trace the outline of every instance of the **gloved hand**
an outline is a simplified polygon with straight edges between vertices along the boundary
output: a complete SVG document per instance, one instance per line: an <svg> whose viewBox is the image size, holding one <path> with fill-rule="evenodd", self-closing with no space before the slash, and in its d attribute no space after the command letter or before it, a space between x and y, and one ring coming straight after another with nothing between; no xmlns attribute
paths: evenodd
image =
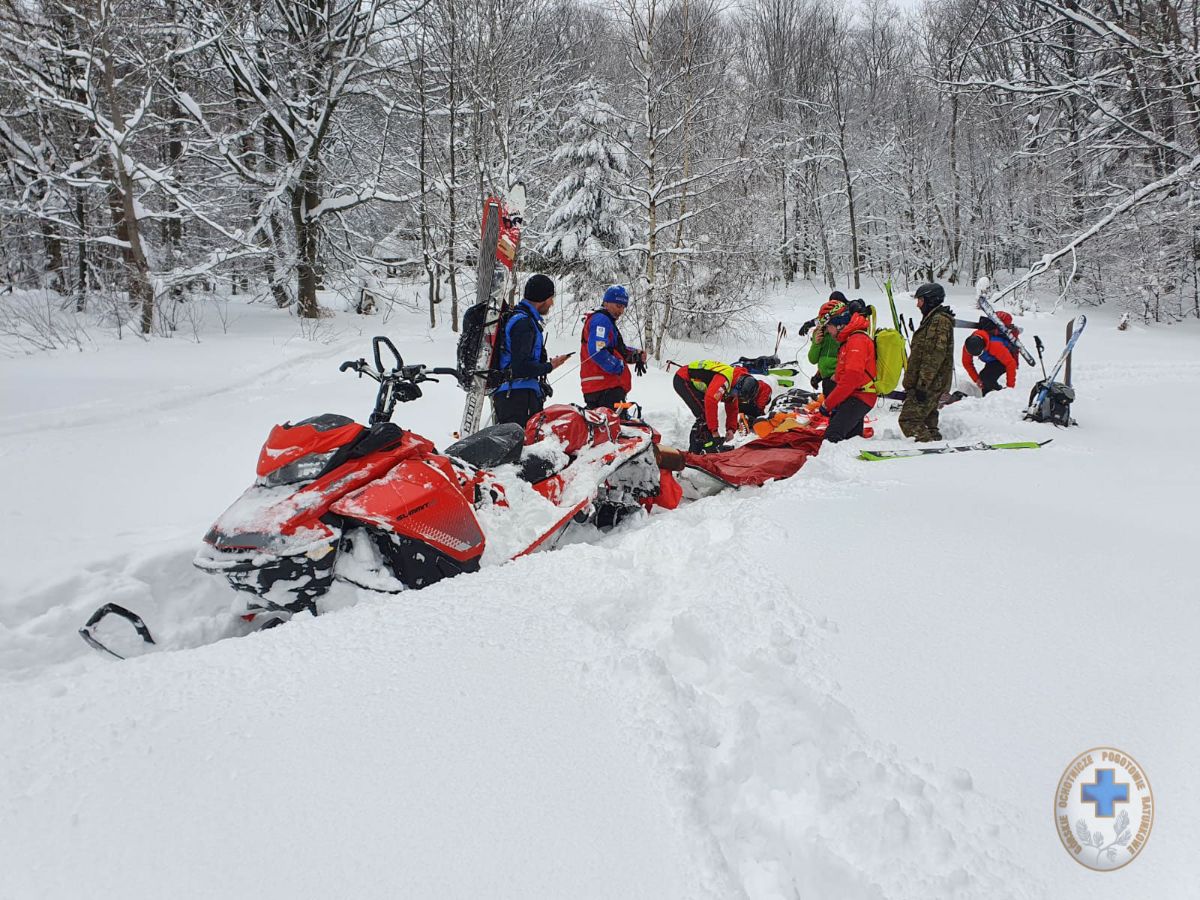
<svg viewBox="0 0 1200 900"><path fill-rule="evenodd" d="M928 399L928 393L921 389L914 389L913 394L918 403L925 403Z"/></svg>
<svg viewBox="0 0 1200 900"><path fill-rule="evenodd" d="M830 416L830 412L826 406L823 404L819 406L817 411L819 415L827 418Z"/></svg>
<svg viewBox="0 0 1200 900"><path fill-rule="evenodd" d="M810 319L801 325L799 329L799 334L802 336L806 336L810 330L816 325L816 319Z"/></svg>
<svg viewBox="0 0 1200 900"><path fill-rule="evenodd" d="M813 375L809 382L811 386L814 390L819 390L821 379L820 373L818 372Z"/></svg>
<svg viewBox="0 0 1200 900"><path fill-rule="evenodd" d="M699 452L702 454L708 454L721 452L726 449L723 441L719 438L714 436L702 444Z"/></svg>
<svg viewBox="0 0 1200 900"><path fill-rule="evenodd" d="M648 368L646 363L643 358L638 358L634 363L634 370L639 376L643 376L647 374Z"/></svg>

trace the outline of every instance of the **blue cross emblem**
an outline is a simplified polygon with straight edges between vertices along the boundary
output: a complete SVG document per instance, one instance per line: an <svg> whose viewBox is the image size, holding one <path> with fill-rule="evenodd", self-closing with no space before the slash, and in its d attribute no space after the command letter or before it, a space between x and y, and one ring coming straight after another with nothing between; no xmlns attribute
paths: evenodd
<svg viewBox="0 0 1200 900"><path fill-rule="evenodd" d="M1118 802L1128 803L1129 783L1115 783L1114 769L1096 769L1096 782L1089 784L1081 784L1082 802L1094 802L1095 816L1100 817L1114 817L1114 804Z"/></svg>

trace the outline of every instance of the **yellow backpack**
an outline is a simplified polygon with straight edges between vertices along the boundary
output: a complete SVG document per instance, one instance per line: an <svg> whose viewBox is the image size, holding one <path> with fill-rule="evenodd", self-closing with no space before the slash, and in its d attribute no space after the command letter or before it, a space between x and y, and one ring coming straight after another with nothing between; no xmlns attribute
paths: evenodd
<svg viewBox="0 0 1200 900"><path fill-rule="evenodd" d="M897 388L907 363L906 343L898 331L888 328L881 328L876 331L874 337L876 352L876 378L867 390L880 395L889 394Z"/></svg>

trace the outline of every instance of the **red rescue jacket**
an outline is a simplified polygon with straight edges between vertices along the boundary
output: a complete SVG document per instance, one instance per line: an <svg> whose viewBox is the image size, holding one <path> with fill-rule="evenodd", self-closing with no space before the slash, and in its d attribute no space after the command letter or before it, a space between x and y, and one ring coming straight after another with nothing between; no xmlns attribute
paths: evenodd
<svg viewBox="0 0 1200 900"><path fill-rule="evenodd" d="M716 361L704 360L691 363L679 370L679 374L684 378L695 393L703 395L704 401L706 427L714 435L719 434L719 406L723 404L725 408L726 432L734 432L738 424L738 405L735 398L725 399L727 391L742 376L748 374L744 368L732 366Z"/></svg>
<svg viewBox="0 0 1200 900"><path fill-rule="evenodd" d="M875 344L869 333L870 322L864 317L856 312L847 324L836 334L840 345L834 379L837 388L825 399L825 406L831 412L848 398L855 397L873 409L878 396L873 392L862 389L874 381L877 375Z"/></svg>
<svg viewBox="0 0 1200 900"><path fill-rule="evenodd" d="M619 387L628 393L632 386L630 367L625 362L626 346L621 336L616 322L610 314L602 309L591 312L585 319L581 339L581 358L580 373L582 392L587 395ZM619 372L608 372L596 357L601 354L610 356L613 361L620 360ZM605 345L595 353L590 352L589 342L593 329L597 331L598 343Z"/></svg>
<svg viewBox="0 0 1200 900"><path fill-rule="evenodd" d="M995 360L1004 365L1006 376L1006 386L1011 389L1015 387L1017 371L1019 363L1017 355L1011 352L1009 343L1000 336L978 328L971 336L978 336L987 342L985 350L979 357L986 363ZM980 385L981 379L975 367L974 359L964 346L961 353L961 362L968 375L976 385Z"/></svg>

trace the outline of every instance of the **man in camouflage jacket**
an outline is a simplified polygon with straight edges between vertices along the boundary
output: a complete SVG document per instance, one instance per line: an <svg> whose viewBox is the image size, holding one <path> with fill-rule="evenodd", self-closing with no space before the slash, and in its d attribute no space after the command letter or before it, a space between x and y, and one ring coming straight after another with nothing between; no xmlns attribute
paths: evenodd
<svg viewBox="0 0 1200 900"><path fill-rule="evenodd" d="M940 397L951 387L953 372L954 329L955 318L953 311L944 306L945 292L941 285L931 283L920 286L915 293L918 307L922 313L921 323L911 338L908 362L903 381L906 397L898 420L903 433L919 442L938 441L943 439L938 427Z"/></svg>

